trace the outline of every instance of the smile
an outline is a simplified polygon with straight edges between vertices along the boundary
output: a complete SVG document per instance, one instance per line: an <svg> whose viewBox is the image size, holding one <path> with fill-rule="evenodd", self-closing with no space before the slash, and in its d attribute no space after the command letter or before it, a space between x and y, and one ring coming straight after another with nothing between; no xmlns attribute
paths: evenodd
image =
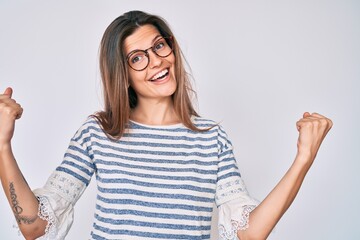
<svg viewBox="0 0 360 240"><path fill-rule="evenodd" d="M158 73L151 78L150 81L156 81L161 80L165 78L166 78L166 75L167 77L169 73L169 69L164 69L164 70Z"/></svg>

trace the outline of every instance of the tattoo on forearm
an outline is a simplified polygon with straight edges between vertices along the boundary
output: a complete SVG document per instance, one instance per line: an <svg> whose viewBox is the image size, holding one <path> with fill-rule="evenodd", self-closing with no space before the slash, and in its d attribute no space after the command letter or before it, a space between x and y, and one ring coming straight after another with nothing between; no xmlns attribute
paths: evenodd
<svg viewBox="0 0 360 240"><path fill-rule="evenodd" d="M18 224L24 223L25 224L32 224L38 217L39 216L30 217L26 216L22 216L20 215L23 211L22 206L21 208L17 199L17 196L15 192L15 188L13 182L10 182L9 186L10 192L10 196L12 208L13 211L17 222L18 222Z"/></svg>

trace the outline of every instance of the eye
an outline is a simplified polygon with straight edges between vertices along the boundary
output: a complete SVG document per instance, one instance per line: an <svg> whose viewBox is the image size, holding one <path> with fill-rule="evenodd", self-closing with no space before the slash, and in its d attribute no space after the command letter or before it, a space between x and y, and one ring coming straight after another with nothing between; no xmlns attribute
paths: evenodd
<svg viewBox="0 0 360 240"><path fill-rule="evenodd" d="M130 62L131 64L135 64L139 63L144 59L145 55L143 52L135 52L130 58Z"/></svg>
<svg viewBox="0 0 360 240"><path fill-rule="evenodd" d="M161 40L157 42L156 42L154 46L154 49L155 51L160 50L166 46L166 44L165 40Z"/></svg>

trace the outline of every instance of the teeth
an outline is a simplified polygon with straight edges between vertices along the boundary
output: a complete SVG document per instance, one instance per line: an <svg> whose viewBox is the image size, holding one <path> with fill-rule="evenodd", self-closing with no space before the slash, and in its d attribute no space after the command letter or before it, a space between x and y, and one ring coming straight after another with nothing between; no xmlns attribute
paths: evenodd
<svg viewBox="0 0 360 240"><path fill-rule="evenodd" d="M155 75L151 80L155 80L163 76L168 73L168 69L166 69L162 71Z"/></svg>

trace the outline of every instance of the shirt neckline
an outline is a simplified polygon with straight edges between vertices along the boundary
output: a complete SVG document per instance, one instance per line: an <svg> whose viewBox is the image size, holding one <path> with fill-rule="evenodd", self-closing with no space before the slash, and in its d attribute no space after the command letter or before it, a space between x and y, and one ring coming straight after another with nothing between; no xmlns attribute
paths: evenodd
<svg viewBox="0 0 360 240"><path fill-rule="evenodd" d="M166 125L152 125L148 124L140 123L136 121L129 119L129 122L136 125L142 126L148 128L154 128L169 129L182 127L184 126L183 123L177 123Z"/></svg>

